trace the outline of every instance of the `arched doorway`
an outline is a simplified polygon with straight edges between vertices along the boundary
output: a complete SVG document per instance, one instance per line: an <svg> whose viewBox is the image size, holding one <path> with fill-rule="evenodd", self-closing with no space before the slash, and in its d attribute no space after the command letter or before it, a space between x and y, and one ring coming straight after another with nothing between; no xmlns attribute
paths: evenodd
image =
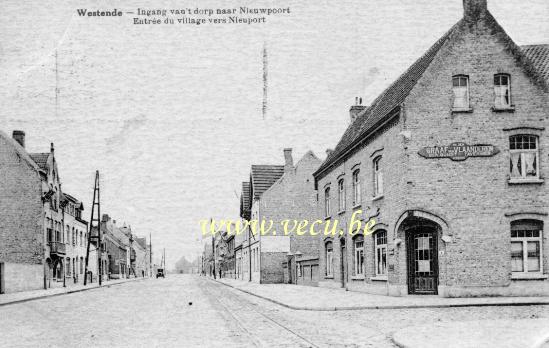
<svg viewBox="0 0 549 348"><path fill-rule="evenodd" d="M437 294L438 282L438 231L435 224L427 223L416 223L406 229L407 264L408 274L408 290L409 294Z"/></svg>
<svg viewBox="0 0 549 348"><path fill-rule="evenodd" d="M407 275L407 285L409 294L429 294L434 295L438 294L439 276L439 264L438 260L439 248L439 240L442 234L442 226L433 220L440 221L446 226L443 220L435 216L430 220L430 213L410 211L401 217L398 227L398 234L405 239Z"/></svg>

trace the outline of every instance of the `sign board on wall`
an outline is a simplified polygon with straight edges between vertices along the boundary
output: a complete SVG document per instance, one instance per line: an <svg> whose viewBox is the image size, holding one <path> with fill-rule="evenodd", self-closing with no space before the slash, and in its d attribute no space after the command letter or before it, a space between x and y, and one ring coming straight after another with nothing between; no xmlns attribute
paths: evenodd
<svg viewBox="0 0 549 348"><path fill-rule="evenodd" d="M456 142L446 146L442 146L424 147L417 153L424 158L449 158L454 161L461 161L465 160L469 157L490 157L499 153L499 149L493 145L475 144L477 145L469 145L463 142Z"/></svg>

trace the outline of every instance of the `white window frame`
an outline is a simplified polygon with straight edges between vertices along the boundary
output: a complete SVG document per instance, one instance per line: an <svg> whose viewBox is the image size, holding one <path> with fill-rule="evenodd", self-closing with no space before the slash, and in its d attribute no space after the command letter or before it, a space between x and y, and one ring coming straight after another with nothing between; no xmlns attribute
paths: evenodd
<svg viewBox="0 0 549 348"><path fill-rule="evenodd" d="M374 239L375 269L375 275L385 277L387 276L387 231L383 230L380 230L373 235ZM382 270L380 273L380 264L382 263L382 259L380 256L385 253L385 266ZM385 235L385 244L378 244L378 237L383 234Z"/></svg>
<svg viewBox="0 0 549 348"><path fill-rule="evenodd" d="M509 137L510 147L509 146L510 160L510 171L509 175L512 180L526 180L539 179L540 166L539 145L539 139L537 135L529 134L518 134ZM512 145L512 139L516 138L518 137L530 137L535 139L535 149L511 149ZM526 161L526 156L529 154L534 154L536 166L535 167L536 172L535 176L528 176L527 169L525 165ZM513 163L513 156L518 153L521 166L519 176L514 176L513 173L514 164ZM524 144L524 140L520 143Z"/></svg>
<svg viewBox="0 0 549 348"><path fill-rule="evenodd" d="M356 206L361 204L361 192L360 173L360 169L358 169L353 172L352 176L353 186L353 206Z"/></svg>
<svg viewBox="0 0 549 348"><path fill-rule="evenodd" d="M453 103L453 110L470 110L470 94L469 87L470 89L469 77L466 75L454 75L452 78ZM465 91L465 101L463 105L457 105L458 100L460 100L459 95L463 94ZM455 86L455 82L456 78L458 81L458 86ZM463 81L465 81L465 85L463 87Z"/></svg>
<svg viewBox="0 0 549 348"><path fill-rule="evenodd" d="M340 179L338 182L338 211L341 212L345 211L345 183L344 179Z"/></svg>
<svg viewBox="0 0 549 348"><path fill-rule="evenodd" d="M333 242L328 240L325 244L326 263L326 267L325 272L327 277L333 276ZM330 248L327 248L329 244Z"/></svg>
<svg viewBox="0 0 549 348"><path fill-rule="evenodd" d="M382 196L384 191L383 188L383 174L382 170L381 165L382 156L377 156L373 161L373 177L374 193L374 197L378 197Z"/></svg>
<svg viewBox="0 0 549 348"><path fill-rule="evenodd" d="M512 235L514 231L513 227L511 227L511 243L522 243L522 261L523 271L512 271L512 274L516 276L539 275L543 274L543 224L539 221L540 228L536 231L538 231L538 237L513 237ZM528 242L539 242L539 270L535 271L528 271ZM520 219L519 221L515 221L515 223L521 223Z"/></svg>
<svg viewBox="0 0 549 348"><path fill-rule="evenodd" d="M511 94L511 81L510 74L500 73L494 75L494 92L495 98L494 105L496 109L503 109L512 107ZM501 82L503 78L507 78L507 84L502 84ZM507 97L507 102L505 100Z"/></svg>
<svg viewBox="0 0 549 348"><path fill-rule="evenodd" d="M324 191L325 197L324 196L325 208L325 217L329 217L331 213L330 200L330 186L326 187Z"/></svg>
<svg viewBox="0 0 549 348"><path fill-rule="evenodd" d="M354 253L354 274L357 276L364 276L364 239L359 236L360 237L356 237L353 241Z"/></svg>

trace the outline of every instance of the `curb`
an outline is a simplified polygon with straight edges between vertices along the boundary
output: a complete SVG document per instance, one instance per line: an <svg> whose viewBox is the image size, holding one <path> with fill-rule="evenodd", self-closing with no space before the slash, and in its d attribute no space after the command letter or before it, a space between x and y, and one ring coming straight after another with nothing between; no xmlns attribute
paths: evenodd
<svg viewBox="0 0 549 348"><path fill-rule="evenodd" d="M115 283L113 284L106 284L99 286L90 287L77 289L73 290L69 290L65 292L56 293L52 294L46 294L34 297L26 298L12 301L8 302L0 303L0 307L9 305L22 303L37 300L54 297L64 295L81 292L95 289L106 288L117 285L125 284L128 283L143 280L149 278L136 278L138 279Z"/></svg>
<svg viewBox="0 0 549 348"><path fill-rule="evenodd" d="M304 307L289 305L285 303L242 289L215 279L208 278L208 279L240 291L247 294L257 297L290 309L296 310L319 311L342 311L361 310L384 309L418 309L441 308L477 307L486 307L490 306L494 307L501 306L521 306L544 305L549 305L549 301L541 302L512 302L490 303L475 303L467 304L465 303L457 304L407 305L390 305L368 306L358 306L324 307ZM395 342L400 347L406 347L399 344Z"/></svg>

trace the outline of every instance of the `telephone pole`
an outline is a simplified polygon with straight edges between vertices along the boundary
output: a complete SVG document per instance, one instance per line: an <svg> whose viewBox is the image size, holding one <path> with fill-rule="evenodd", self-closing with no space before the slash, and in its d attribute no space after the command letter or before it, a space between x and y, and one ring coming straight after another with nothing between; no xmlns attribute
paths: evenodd
<svg viewBox="0 0 549 348"><path fill-rule="evenodd" d="M90 246L92 239L96 241L96 250L98 265L98 277L99 287L102 283L102 263L101 254L102 242L100 214L100 200L99 177L99 172L100 171L96 170L93 198L90 221L89 223L88 238L86 252L84 285L88 284L87 283ZM94 227L96 227L97 231L97 236L93 235L92 237ZM94 226L94 221L97 224Z"/></svg>

